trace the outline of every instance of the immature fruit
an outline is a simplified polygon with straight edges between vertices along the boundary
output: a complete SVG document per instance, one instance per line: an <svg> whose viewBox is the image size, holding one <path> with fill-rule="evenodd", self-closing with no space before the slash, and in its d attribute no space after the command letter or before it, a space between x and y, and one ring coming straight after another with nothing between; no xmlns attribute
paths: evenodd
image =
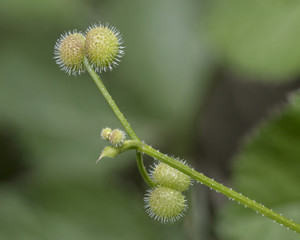
<svg viewBox="0 0 300 240"><path fill-rule="evenodd" d="M96 71L108 70L112 70L113 67L118 65L119 59L124 53L122 43L122 39L120 34L115 28L108 25L104 26L100 24L89 28L86 33L86 38L85 53L89 61Z"/></svg>
<svg viewBox="0 0 300 240"><path fill-rule="evenodd" d="M85 68L83 64L85 39L84 35L78 32L75 31L66 33L59 38L56 43L54 52L56 61L57 64L60 65L61 69L68 73L70 76L71 72L74 75L79 74L85 71Z"/></svg>
<svg viewBox="0 0 300 240"><path fill-rule="evenodd" d="M109 139L110 143L115 147L121 147L123 143L125 140L125 133L122 131L118 129L114 129L111 133Z"/></svg>
<svg viewBox="0 0 300 240"><path fill-rule="evenodd" d="M152 170L151 174L153 181L162 186L171 188L176 190L180 192L187 190L191 183L191 178L187 175L181 172L176 169L171 167L168 165L164 163L160 163L155 166L153 172Z"/></svg>
<svg viewBox="0 0 300 240"><path fill-rule="evenodd" d="M112 132L112 129L110 128L104 128L101 133L101 136L103 140L109 140L110 136Z"/></svg>
<svg viewBox="0 0 300 240"><path fill-rule="evenodd" d="M147 193L145 199L144 197L146 211L149 215L151 217L164 223L169 222L173 222L180 219L183 215L183 214L187 207L185 198L181 193L173 189L165 187L159 186L159 187L152 189Z"/></svg>

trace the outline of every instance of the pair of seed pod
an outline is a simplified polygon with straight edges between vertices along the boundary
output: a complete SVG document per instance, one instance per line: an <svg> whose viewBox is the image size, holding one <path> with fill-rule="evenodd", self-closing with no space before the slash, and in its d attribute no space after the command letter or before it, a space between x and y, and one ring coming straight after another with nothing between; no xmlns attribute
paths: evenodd
<svg viewBox="0 0 300 240"><path fill-rule="evenodd" d="M172 223L180 219L183 215L187 208L187 202L182 192L188 189L191 184L191 178L185 174L175 169L164 163L159 163L154 166L151 172L151 177L153 181L157 184L157 187L149 190L144 198L146 211L149 215L151 217L163 223L170 222Z"/></svg>
<svg viewBox="0 0 300 240"><path fill-rule="evenodd" d="M117 65L124 53L122 43L122 39L120 33L113 26L99 24L88 28L84 34L75 30L72 32L67 32L60 37L56 43L54 50L56 62L61 68L63 70L69 74L77 75L83 72L86 70L84 64L84 57L87 57L89 62L95 70L101 72L101 71L112 70L113 67Z"/></svg>
<svg viewBox="0 0 300 240"><path fill-rule="evenodd" d="M101 135L102 139L107 140L115 147L121 147L126 138L124 131L117 129L112 130L111 128L104 128L101 133Z"/></svg>

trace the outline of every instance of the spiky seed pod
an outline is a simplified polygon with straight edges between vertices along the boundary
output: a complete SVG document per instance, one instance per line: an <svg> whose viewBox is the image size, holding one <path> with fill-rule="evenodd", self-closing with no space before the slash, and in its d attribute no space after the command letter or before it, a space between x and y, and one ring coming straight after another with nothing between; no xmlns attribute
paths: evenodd
<svg viewBox="0 0 300 240"><path fill-rule="evenodd" d="M111 133L109 139L110 143L115 147L121 147L123 143L125 140L125 134L122 130L116 129L114 129Z"/></svg>
<svg viewBox="0 0 300 240"><path fill-rule="evenodd" d="M162 186L171 188L176 190L180 192L182 192L188 189L188 188L191 184L191 178L187 175L181 172L176 169L171 167L168 165L164 163L160 163L155 166L151 172L151 176L153 180L153 181Z"/></svg>
<svg viewBox="0 0 300 240"><path fill-rule="evenodd" d="M101 136L103 140L109 140L110 136L112 132L112 129L110 128L104 128L101 133Z"/></svg>
<svg viewBox="0 0 300 240"><path fill-rule="evenodd" d="M95 69L95 70L100 72L103 70L105 71L109 69L110 71L115 66L117 66L120 59L124 54L122 43L122 39L120 34L118 30L114 27L108 25L108 24L104 25L100 24L101 25L96 25L89 27L86 33L86 39L85 52L88 59L90 63Z"/></svg>
<svg viewBox="0 0 300 240"><path fill-rule="evenodd" d="M71 74L76 75L77 73L79 74L85 71L85 68L83 64L84 54L85 36L79 32L78 33L75 29L73 32L68 32L62 35L57 41L55 45L54 51L56 62L61 68L64 71L70 75Z"/></svg>
<svg viewBox="0 0 300 240"><path fill-rule="evenodd" d="M151 217L163 223L169 222L173 223L175 221L179 220L184 214L186 210L187 206L185 198L182 193L173 189L165 187L159 186L159 187L149 190L144 199L146 211L149 215Z"/></svg>

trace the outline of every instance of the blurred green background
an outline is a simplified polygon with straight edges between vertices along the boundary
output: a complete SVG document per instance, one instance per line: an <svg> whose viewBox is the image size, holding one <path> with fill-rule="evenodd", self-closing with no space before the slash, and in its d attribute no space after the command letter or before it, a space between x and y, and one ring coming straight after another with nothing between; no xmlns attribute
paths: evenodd
<svg viewBox="0 0 300 240"><path fill-rule="evenodd" d="M127 152L114 159L104 159L95 166L95 162L106 143L100 139L101 128L106 127L116 128L121 126L87 73L76 77L67 75L58 68L53 57L53 49L56 41L64 31L75 29L83 31L93 23L108 22L122 32L126 48L122 62L114 71L101 74L106 86L140 138L161 151L185 159L198 170L300 222L300 195L299 190L300 95L292 92L300 88L300 2L275 0L181 1L175 0L133 1L119 0L56 0L48 1L26 0L0 0L0 7L0 240L61 239L65 240L100 239L154 239L261 240L298 239L298 235L256 214L197 184L188 192L189 210L183 220L172 225L163 225L149 218L143 208L143 198L147 188L137 171L134 151ZM152 164L153 160L146 157L146 164Z"/></svg>

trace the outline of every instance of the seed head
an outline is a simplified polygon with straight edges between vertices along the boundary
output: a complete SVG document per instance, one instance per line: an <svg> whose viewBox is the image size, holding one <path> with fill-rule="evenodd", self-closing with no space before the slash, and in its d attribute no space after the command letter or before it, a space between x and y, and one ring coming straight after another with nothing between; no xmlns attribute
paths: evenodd
<svg viewBox="0 0 300 240"><path fill-rule="evenodd" d="M105 26L100 24L101 25L96 25L89 27L86 33L86 38L85 53L88 59L91 64L95 69L97 71L101 72L102 70L106 71L107 69L112 70L113 67L118 65L119 60L124 54L122 43L122 39L120 34L118 30L114 27L110 26L107 23Z"/></svg>
<svg viewBox="0 0 300 240"><path fill-rule="evenodd" d="M122 130L116 129L114 129L111 133L109 139L110 143L115 147L121 147L123 143L125 140L125 134Z"/></svg>
<svg viewBox="0 0 300 240"><path fill-rule="evenodd" d="M171 167L168 165L164 163L158 163L153 169L151 173L151 178L152 176L153 181L162 186L171 188L176 190L180 192L182 192L188 189L188 188L191 184L191 178L187 175L181 172L176 169Z"/></svg>
<svg viewBox="0 0 300 240"><path fill-rule="evenodd" d="M110 136L112 132L112 129L110 128L104 128L101 133L101 136L103 140L109 140Z"/></svg>
<svg viewBox="0 0 300 240"><path fill-rule="evenodd" d="M71 73L74 75L79 74L85 71L85 68L83 64L84 54L85 36L75 30L72 32L68 32L62 35L57 41L55 47L55 51L54 51L56 62L60 66L62 70L66 72L70 75Z"/></svg>
<svg viewBox="0 0 300 240"><path fill-rule="evenodd" d="M179 191L174 190L170 188L159 186L159 187L149 190L144 199L146 211L149 215L151 217L163 223L169 222L173 223L175 221L180 219L183 215L184 211L186 211L187 206L185 198Z"/></svg>

